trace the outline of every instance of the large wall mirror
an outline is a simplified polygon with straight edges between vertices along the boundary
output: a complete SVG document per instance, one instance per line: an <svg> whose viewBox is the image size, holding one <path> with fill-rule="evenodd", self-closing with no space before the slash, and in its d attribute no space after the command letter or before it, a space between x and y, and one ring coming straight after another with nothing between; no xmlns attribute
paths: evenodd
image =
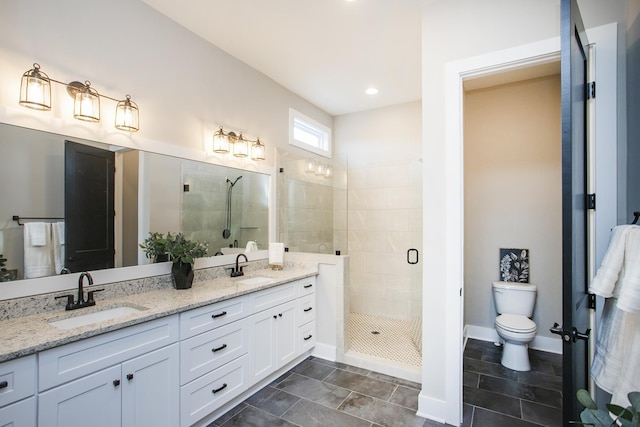
<svg viewBox="0 0 640 427"><path fill-rule="evenodd" d="M5 267L12 280L58 275L65 268L78 272L64 247L75 238L63 233L73 228L76 215L72 209L84 214L113 209L115 215L109 220L111 227L93 226L80 232L84 241L101 241L106 233L112 233L114 253L108 264L98 268L124 267L148 263L138 245L151 232L182 232L189 238L209 242L209 256L244 250L249 242L256 242L258 249L267 249L269 236L269 215L270 175L131 149L5 124L0 125L0 252L6 260ZM65 163L69 177L69 146L79 148L81 153L106 152L114 165L112 189L106 192L99 182L88 181L107 163L95 161L91 153L88 165L77 168L77 177L65 179ZM65 196L71 183L85 186L83 198L71 199ZM54 255L48 260L44 254L49 249ZM105 197L111 198L112 204L104 201ZM47 235L43 243L42 232Z"/></svg>

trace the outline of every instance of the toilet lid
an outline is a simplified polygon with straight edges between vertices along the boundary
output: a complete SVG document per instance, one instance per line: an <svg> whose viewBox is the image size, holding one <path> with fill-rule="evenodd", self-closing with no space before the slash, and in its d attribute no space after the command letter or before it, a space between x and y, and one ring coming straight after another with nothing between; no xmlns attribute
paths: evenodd
<svg viewBox="0 0 640 427"><path fill-rule="evenodd" d="M496 317L495 322L498 325L502 328L506 330L514 332L527 333L536 331L536 324L530 319L522 315L508 314L503 314Z"/></svg>

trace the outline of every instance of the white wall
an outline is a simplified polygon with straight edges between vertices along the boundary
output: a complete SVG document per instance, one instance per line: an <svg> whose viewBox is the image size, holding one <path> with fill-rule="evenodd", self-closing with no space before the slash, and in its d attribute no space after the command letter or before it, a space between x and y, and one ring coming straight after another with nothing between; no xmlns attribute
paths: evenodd
<svg viewBox="0 0 640 427"><path fill-rule="evenodd" d="M545 326L552 319L562 319L562 244L560 90L560 79L557 75L465 92L464 139L464 284L465 304L464 324L493 330L496 314L490 283L499 279L499 248L520 248L529 250L530 280L538 289L533 319L538 323L538 336L552 336Z"/></svg>
<svg viewBox="0 0 640 427"><path fill-rule="evenodd" d="M505 0L487 0L482 2L466 1L437 2L427 6L423 15L422 51L423 55L423 118L424 194L424 223L423 307L425 347L446 348L448 330L446 317L447 298L459 300L456 292L447 289L447 265L454 261L447 259L445 250L449 237L444 226L447 222L445 207L447 203L446 191L447 163L445 137L445 109L447 101L445 90L445 65L450 62L559 36L559 0L523 0L516 2ZM428 352L424 350L423 385L419 406L421 414L455 423L459 414L452 403L457 392L447 384L447 376L459 371L458 361L447 357L446 352ZM586 26L595 26L614 21L625 22L625 1L604 2L590 1L579 2ZM624 31L624 26L619 26L619 31ZM625 88L622 81L619 90Z"/></svg>
<svg viewBox="0 0 640 427"><path fill-rule="evenodd" d="M419 238L422 228L422 157L420 141L422 132L420 122L421 107L419 101L391 107L336 117L335 124L336 156L347 163L347 227L348 253L350 257L350 311L354 312L407 320L421 316L420 264L412 265L407 263L407 249L418 248L422 260L422 246Z"/></svg>
<svg viewBox="0 0 640 427"><path fill-rule="evenodd" d="M267 159L261 165L275 165L275 147L286 147L288 139L288 116L290 106L331 128L332 118L321 110L287 90L256 70L244 64L175 23L139 1L121 0L101 1L63 0L45 2L34 0L6 0L0 4L0 119L20 122L28 126L46 128L75 136L155 151L169 151L176 147L194 150L193 154L205 159L204 144L211 141L213 131L222 125L229 130L241 131L252 140L259 136L267 147ZM130 94L140 108L140 131L133 135L113 129L114 102L103 98L101 106L103 120L98 124L86 124L71 117L72 100L60 85L53 85L52 112L37 112L18 106L20 76L37 61L49 76L61 81L90 80L93 87L110 96L118 98ZM236 166L252 168L252 161L236 162ZM225 164L232 163L228 157L213 158Z"/></svg>

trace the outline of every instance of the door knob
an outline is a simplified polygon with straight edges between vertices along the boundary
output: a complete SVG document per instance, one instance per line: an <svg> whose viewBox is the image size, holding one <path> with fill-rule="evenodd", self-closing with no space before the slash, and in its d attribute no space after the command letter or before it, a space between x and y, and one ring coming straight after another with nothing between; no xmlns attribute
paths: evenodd
<svg viewBox="0 0 640 427"><path fill-rule="evenodd" d="M584 333L580 333L577 329L578 328L573 327L572 330L573 342L576 342L577 339L581 339L587 341L589 338L591 330L589 327Z"/></svg>
<svg viewBox="0 0 640 427"><path fill-rule="evenodd" d="M554 325L550 328L550 332L554 334L560 335L564 341L569 342L573 340L573 338L572 333L569 332L564 330L557 322L554 322Z"/></svg>

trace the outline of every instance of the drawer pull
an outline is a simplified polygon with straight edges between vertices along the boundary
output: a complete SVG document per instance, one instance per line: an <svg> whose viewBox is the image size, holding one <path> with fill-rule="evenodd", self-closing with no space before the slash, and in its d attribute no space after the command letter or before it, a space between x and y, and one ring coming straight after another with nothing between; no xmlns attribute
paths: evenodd
<svg viewBox="0 0 640 427"><path fill-rule="evenodd" d="M312 310L312 307L310 307L308 308L303 310L304 312L308 312Z"/></svg>
<svg viewBox="0 0 640 427"><path fill-rule="evenodd" d="M227 383L224 383L220 388L212 390L213 395L214 394L221 391L227 387Z"/></svg>
<svg viewBox="0 0 640 427"><path fill-rule="evenodd" d="M311 333L308 337L303 338L305 341L311 339L312 337Z"/></svg>
<svg viewBox="0 0 640 427"><path fill-rule="evenodd" d="M135 376L131 373L129 373L129 375L128 373L126 377L127 379L127 380L131 381L134 377Z"/></svg>
<svg viewBox="0 0 640 427"><path fill-rule="evenodd" d="M223 345L217 348L213 348L212 351L213 353L214 351L214 353L222 350L228 347L226 346L228 345L224 344Z"/></svg>
<svg viewBox="0 0 640 427"><path fill-rule="evenodd" d="M7 388L8 386L8 382L6 381L1 381L0 384L0 389Z"/></svg>
<svg viewBox="0 0 640 427"><path fill-rule="evenodd" d="M213 320L214 319L220 317L221 317L227 314L227 313L228 312L224 311L218 314L214 314L211 316Z"/></svg>
<svg viewBox="0 0 640 427"><path fill-rule="evenodd" d="M310 288L314 285L310 284L307 284L309 285L305 285L303 286L305 289Z"/></svg>
<svg viewBox="0 0 640 427"><path fill-rule="evenodd" d="M120 380L118 379L114 380L113 383L114 387L118 387L120 384Z"/></svg>

